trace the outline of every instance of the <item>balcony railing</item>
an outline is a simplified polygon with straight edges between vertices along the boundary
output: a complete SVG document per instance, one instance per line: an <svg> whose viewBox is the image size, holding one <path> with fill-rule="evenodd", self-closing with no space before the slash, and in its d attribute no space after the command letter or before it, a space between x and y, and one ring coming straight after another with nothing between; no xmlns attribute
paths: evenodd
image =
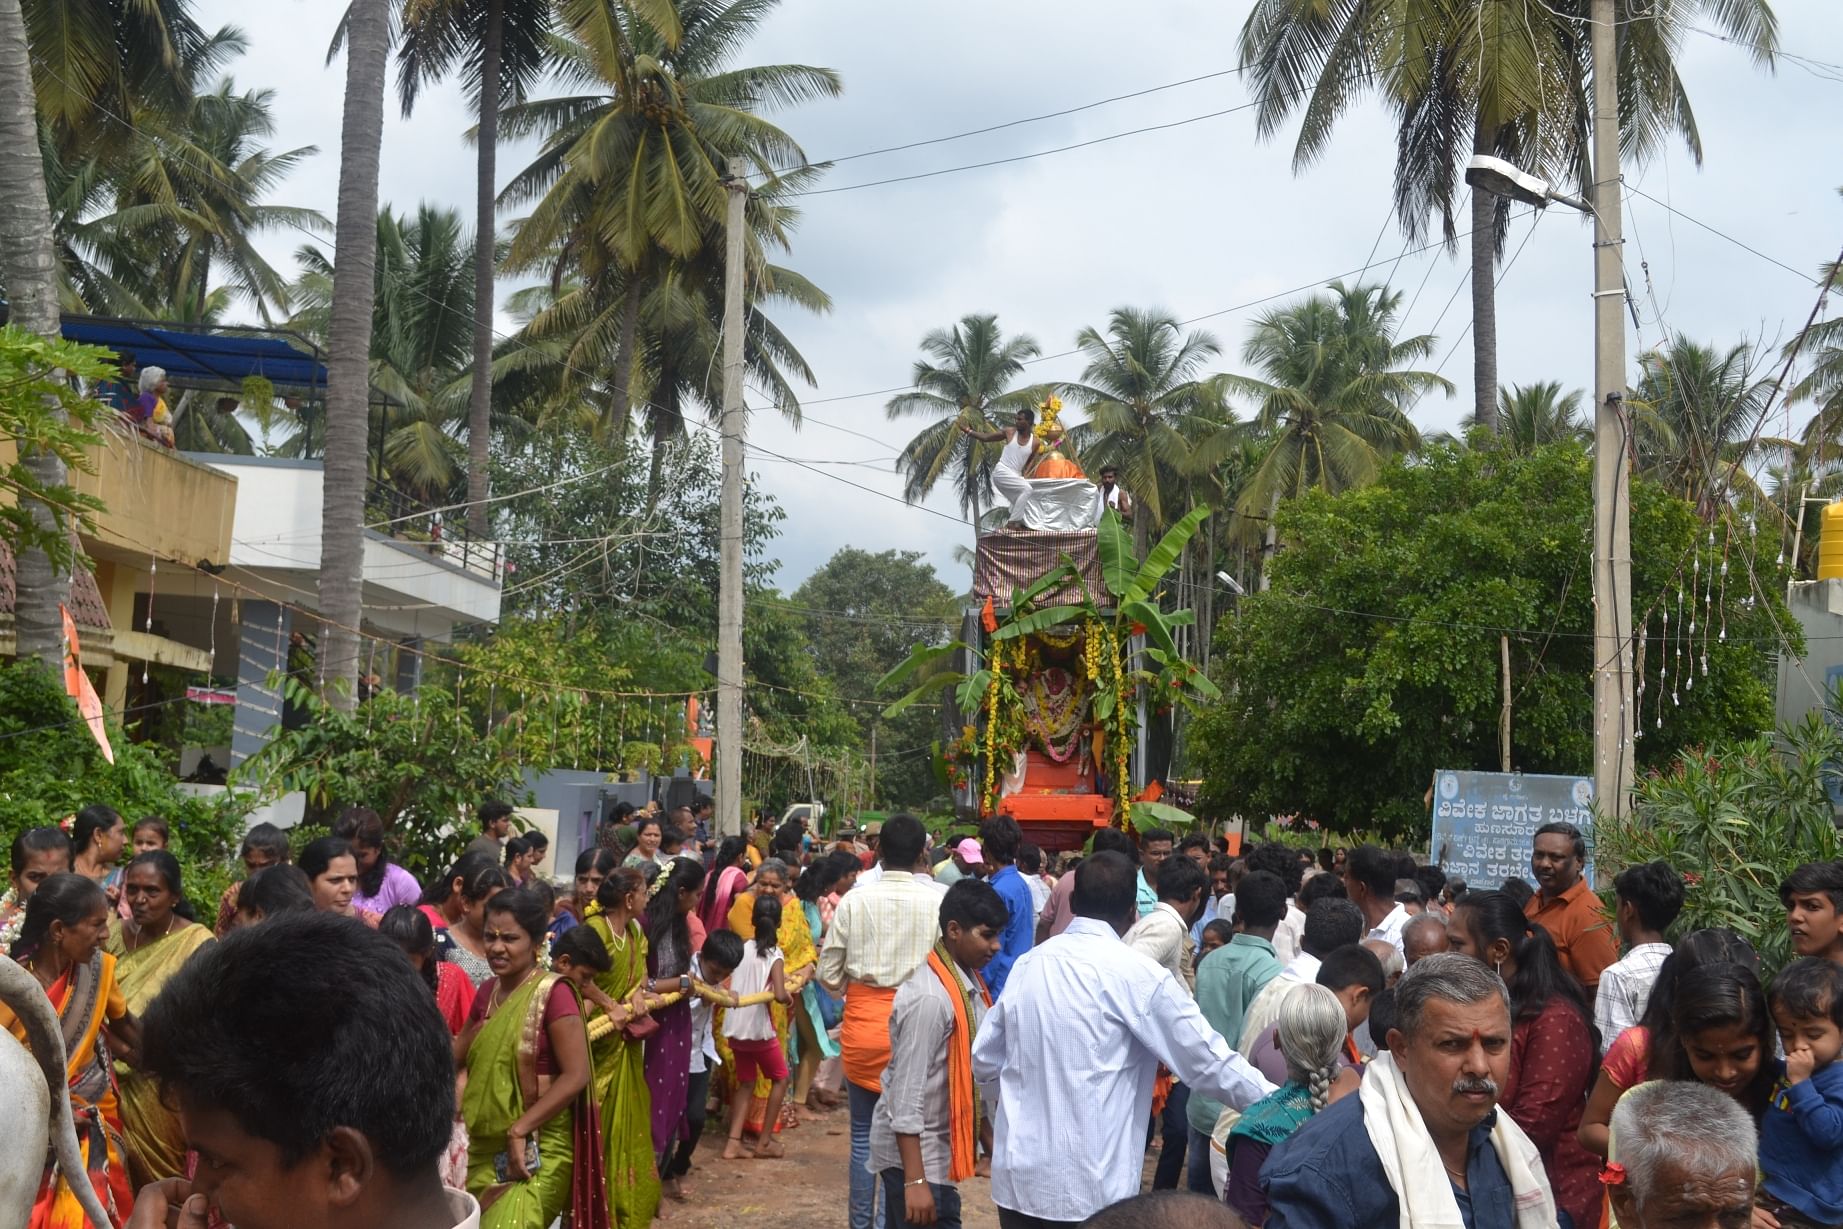
<svg viewBox="0 0 1843 1229"><path fill-rule="evenodd" d="M431 555L498 584L503 580L504 556L502 544L471 535L462 515L432 507L418 498L374 478L367 485L366 523L397 541L418 546Z"/></svg>

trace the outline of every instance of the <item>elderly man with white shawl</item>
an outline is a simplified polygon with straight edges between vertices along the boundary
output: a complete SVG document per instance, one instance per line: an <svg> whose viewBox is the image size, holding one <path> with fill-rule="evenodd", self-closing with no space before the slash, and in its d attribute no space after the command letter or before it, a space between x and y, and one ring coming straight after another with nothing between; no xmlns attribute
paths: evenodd
<svg viewBox="0 0 1843 1229"><path fill-rule="evenodd" d="M1508 1076L1512 1028L1507 988L1488 966L1468 956L1444 953L1418 961L1396 986L1397 1026L1388 1033L1389 1049L1366 1067L1359 1095L1334 1103L1273 1151L1261 1173L1270 1206L1267 1229L1349 1229L1353 1226L1410 1229L1556 1229L1558 1212L1535 1146L1509 1117L1496 1111L1497 1096Z"/></svg>

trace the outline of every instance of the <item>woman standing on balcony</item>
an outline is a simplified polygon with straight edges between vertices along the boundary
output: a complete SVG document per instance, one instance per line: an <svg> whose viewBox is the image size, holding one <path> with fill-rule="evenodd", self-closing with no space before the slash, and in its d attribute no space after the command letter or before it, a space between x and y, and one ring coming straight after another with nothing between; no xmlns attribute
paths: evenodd
<svg viewBox="0 0 1843 1229"><path fill-rule="evenodd" d="M137 427L144 435L169 448L175 447L172 416L165 398L169 387L164 368L150 366L141 370L139 378L139 395L133 414Z"/></svg>

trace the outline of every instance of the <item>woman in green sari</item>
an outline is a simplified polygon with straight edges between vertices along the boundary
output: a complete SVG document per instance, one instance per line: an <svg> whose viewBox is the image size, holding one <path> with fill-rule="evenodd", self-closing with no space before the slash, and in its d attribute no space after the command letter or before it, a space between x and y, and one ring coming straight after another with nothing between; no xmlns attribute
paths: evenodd
<svg viewBox="0 0 1843 1229"><path fill-rule="evenodd" d="M469 1135L468 1190L482 1207L481 1229L547 1229L559 1216L571 1212L575 1229L598 1229L606 1223L588 1040L573 980L540 967L537 958L548 922L548 912L535 892L520 889L499 893L486 907L485 954L494 977L480 986L469 1020L454 1045L466 1079L460 1107Z"/></svg>
<svg viewBox="0 0 1843 1229"><path fill-rule="evenodd" d="M628 1037L624 1026L645 1015L646 940L638 919L647 901L647 885L640 871L624 867L607 874L583 920L601 940L613 962L611 971L596 977L590 997L615 1026L592 1043L596 1095L601 1109L601 1134L606 1156L607 1204L614 1229L644 1229L658 1213L661 1195L651 1136L651 1097L645 1080L643 1042Z"/></svg>
<svg viewBox="0 0 1843 1229"><path fill-rule="evenodd" d="M137 855L125 868L121 883L122 899L131 913L128 921L113 915L105 950L117 957L116 977L131 1013L139 1017L177 971L197 952L214 941L211 930L184 916L180 866L171 853L155 850ZM130 1174L135 1188L164 1179L184 1177L187 1173L184 1134L176 1117L162 1099L157 1081L118 1062L116 1067Z"/></svg>

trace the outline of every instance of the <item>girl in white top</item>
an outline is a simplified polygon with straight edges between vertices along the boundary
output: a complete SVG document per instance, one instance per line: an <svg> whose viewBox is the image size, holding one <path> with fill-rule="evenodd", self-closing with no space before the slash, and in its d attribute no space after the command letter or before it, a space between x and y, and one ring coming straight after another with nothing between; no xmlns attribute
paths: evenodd
<svg viewBox="0 0 1843 1229"><path fill-rule="evenodd" d="M743 958L731 976L730 988L735 995L742 997L780 987L782 982L782 953L772 937L779 924L778 917L768 931L768 946L762 947L755 937L744 942ZM724 1036L729 1039L766 1040L776 1037L769 1006L764 1002L728 1010L724 1020ZM756 902L754 918L758 935L762 934L761 925L765 902L773 904L779 913L779 901L764 897Z"/></svg>
<svg viewBox="0 0 1843 1229"><path fill-rule="evenodd" d="M741 1143L758 1074L771 1082L761 1130L753 1155L759 1159L784 1156L781 1144L773 1136L773 1124L777 1123L789 1076L786 1058L766 1002L728 1009L723 1030L730 1043L736 1082L724 1159L741 1159L747 1155ZM781 919L781 902L773 894L764 894L756 899L752 913L753 937L744 943L742 959L730 977L731 994L741 998L767 990L775 1001L785 1005L791 1001L784 979L782 955L776 938Z"/></svg>

